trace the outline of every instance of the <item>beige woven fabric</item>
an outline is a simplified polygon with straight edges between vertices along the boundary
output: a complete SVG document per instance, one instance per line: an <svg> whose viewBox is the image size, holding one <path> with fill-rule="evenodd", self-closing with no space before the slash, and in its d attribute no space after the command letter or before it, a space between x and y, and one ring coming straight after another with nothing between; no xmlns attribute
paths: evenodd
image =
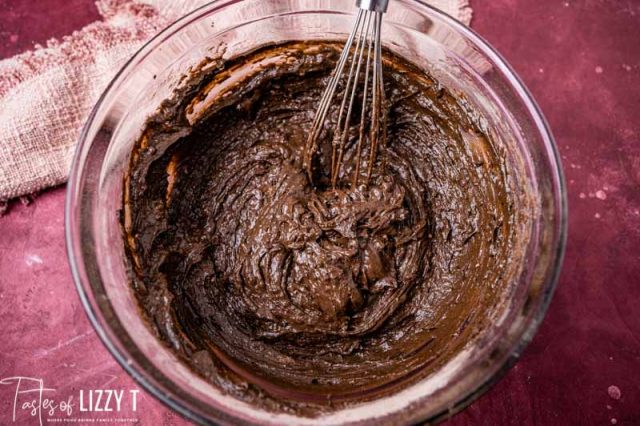
<svg viewBox="0 0 640 426"><path fill-rule="evenodd" d="M91 109L106 86L126 60L145 42L169 23L200 6L207 4L208 0L173 1L169 0L99 0L96 4L103 18L62 39L49 41L46 46L0 61L0 202L20 196L30 194L66 181L79 133ZM471 19L471 10L466 0L427 0L431 4L467 24Z"/></svg>

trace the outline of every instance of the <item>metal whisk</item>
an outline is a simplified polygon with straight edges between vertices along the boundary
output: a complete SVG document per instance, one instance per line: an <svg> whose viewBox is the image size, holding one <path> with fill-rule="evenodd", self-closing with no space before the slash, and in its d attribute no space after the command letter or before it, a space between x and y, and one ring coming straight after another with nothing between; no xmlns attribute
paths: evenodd
<svg viewBox="0 0 640 426"><path fill-rule="evenodd" d="M357 145L355 147L355 163L351 185L356 186L361 174L361 165L365 139L369 138L366 182L369 182L379 146L386 143L386 118L382 111L384 102L384 94L382 68L381 28L382 18L387 9L388 0L357 0L356 4L359 10L353 27L322 97L309 134L304 155L303 165L311 182L313 183L312 170L313 157L318 149L318 140L340 82L345 79L336 127L333 134L330 178L332 187L336 187L343 163L355 101L357 96L358 88L362 87L362 98ZM362 85L360 83L361 73L364 73ZM348 73L343 77L344 72L348 65Z"/></svg>

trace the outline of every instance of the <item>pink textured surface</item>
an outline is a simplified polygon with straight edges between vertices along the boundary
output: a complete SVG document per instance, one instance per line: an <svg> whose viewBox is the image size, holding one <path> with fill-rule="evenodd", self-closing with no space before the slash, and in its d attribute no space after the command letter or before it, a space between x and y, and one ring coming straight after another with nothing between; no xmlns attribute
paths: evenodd
<svg viewBox="0 0 640 426"><path fill-rule="evenodd" d="M491 42L515 68L535 96L549 121L563 159L569 193L570 215L567 254L558 288L545 321L521 360L499 383L462 413L449 420L449 425L523 425L640 424L640 316L636 310L640 300L640 104L640 3L630 0L563 1L559 0L472 0L475 15L472 27ZM64 249L63 218L64 188L44 192L30 207L15 203L0 221L0 378L18 375L40 377L61 396L92 388L129 389L139 388L115 362L94 333L82 309L71 278ZM98 18L91 0L51 0L41 6L18 0L0 0L0 57L10 56L50 37L64 35ZM178 425L187 423L142 390L136 413L124 411L124 416L138 418L141 424ZM13 392L9 386L0 386L0 424L10 424ZM34 419L21 424L38 424Z"/></svg>

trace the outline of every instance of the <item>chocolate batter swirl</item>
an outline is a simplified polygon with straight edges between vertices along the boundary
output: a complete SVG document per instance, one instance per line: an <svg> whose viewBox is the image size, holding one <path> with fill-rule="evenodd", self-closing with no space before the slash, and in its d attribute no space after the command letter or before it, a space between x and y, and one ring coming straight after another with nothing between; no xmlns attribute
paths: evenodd
<svg viewBox="0 0 640 426"><path fill-rule="evenodd" d="M292 43L267 47L230 62L205 66L150 119L133 153L125 182L123 222L133 288L152 327L186 362L215 384L238 397L270 409L312 412L385 394L431 373L477 337L498 312L516 267L525 236L518 235L506 160L479 124L481 120L469 105L418 68L385 51L384 58L388 122L388 147L379 153L370 185L330 187L326 171L330 160L331 122L324 131L312 186L301 164L304 147L317 102L342 46L328 43ZM346 149L344 176L352 176L358 127L354 125L352 140Z"/></svg>

